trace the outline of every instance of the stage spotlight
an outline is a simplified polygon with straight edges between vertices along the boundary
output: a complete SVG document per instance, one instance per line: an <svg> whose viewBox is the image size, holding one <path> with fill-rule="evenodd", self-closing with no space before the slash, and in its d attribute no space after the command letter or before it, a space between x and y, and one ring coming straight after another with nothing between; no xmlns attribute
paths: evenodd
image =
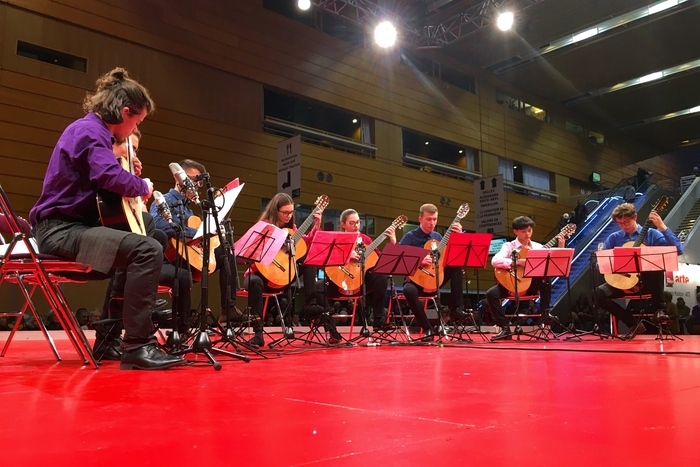
<svg viewBox="0 0 700 467"><path fill-rule="evenodd" d="M514 22L514 14L511 12L503 12L498 15L497 20L497 26L500 30L504 31L508 31L512 26Z"/></svg>
<svg viewBox="0 0 700 467"><path fill-rule="evenodd" d="M299 9L306 11L307 10L311 7L311 1L309 0L298 0L297 4Z"/></svg>
<svg viewBox="0 0 700 467"><path fill-rule="evenodd" d="M397 35L397 31L393 24L389 21L384 21L376 26L374 33L375 41L379 47L383 48L387 48L391 47L395 44Z"/></svg>

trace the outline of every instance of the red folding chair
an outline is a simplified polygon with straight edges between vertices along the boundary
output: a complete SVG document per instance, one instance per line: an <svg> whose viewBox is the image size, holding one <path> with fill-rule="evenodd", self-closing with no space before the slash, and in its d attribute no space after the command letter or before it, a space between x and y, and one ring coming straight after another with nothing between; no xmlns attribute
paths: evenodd
<svg viewBox="0 0 700 467"><path fill-rule="evenodd" d="M39 254L32 238L28 222L16 215L2 186L0 186L0 232L13 238L11 242L4 247L0 259L0 286L4 281L19 285L27 304L17 315L19 323L28 307L37 319L37 323L41 322L32 301L32 295L37 288L41 290L79 356L83 359L84 364L90 364L97 370L98 365L92 354L91 348L71 309L60 287L61 283L87 280L91 269L89 265L82 264L49 255ZM42 323L40 326L57 359L61 360L53 342ZM18 326L17 322L2 352L4 354Z"/></svg>

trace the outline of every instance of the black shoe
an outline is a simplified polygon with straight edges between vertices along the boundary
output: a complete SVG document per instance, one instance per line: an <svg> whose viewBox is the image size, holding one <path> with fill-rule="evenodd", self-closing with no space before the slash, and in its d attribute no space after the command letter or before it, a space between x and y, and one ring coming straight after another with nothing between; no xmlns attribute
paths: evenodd
<svg viewBox="0 0 700 467"><path fill-rule="evenodd" d="M93 348L93 355L96 361L109 360L119 361L122 357L122 353L120 348L121 342L121 338L109 340L96 338Z"/></svg>
<svg viewBox="0 0 700 467"><path fill-rule="evenodd" d="M384 332L389 330L392 329L392 325L383 321L379 322L374 322L372 325L374 333L375 332Z"/></svg>
<svg viewBox="0 0 700 467"><path fill-rule="evenodd" d="M163 328L172 327L172 309L167 309L165 310L153 310L151 317L153 323L158 325L159 328Z"/></svg>
<svg viewBox="0 0 700 467"><path fill-rule="evenodd" d="M639 322L636 326L632 327L630 330L624 337L625 340L631 340L635 338L637 334L643 333L646 331L646 327L643 322Z"/></svg>
<svg viewBox="0 0 700 467"><path fill-rule="evenodd" d="M432 328L428 328L423 330L423 335L421 339L421 340L426 341L431 341L435 338L435 333Z"/></svg>
<svg viewBox="0 0 700 467"><path fill-rule="evenodd" d="M666 324L670 322L670 315L666 314L665 310L658 310L654 315L654 322L662 324Z"/></svg>
<svg viewBox="0 0 700 467"><path fill-rule="evenodd" d="M156 299L153 307L155 309L159 309L165 307L167 304L168 303L166 299Z"/></svg>
<svg viewBox="0 0 700 467"><path fill-rule="evenodd" d="M450 311L450 316L452 320L456 322L460 322L464 320L465 319L471 317L469 316L471 315L460 308L458 307L453 310Z"/></svg>
<svg viewBox="0 0 700 467"><path fill-rule="evenodd" d="M334 345L338 344L342 341L342 337L338 332L337 330L334 330L330 331L330 338L328 339L328 343L332 345Z"/></svg>
<svg viewBox="0 0 700 467"><path fill-rule="evenodd" d="M248 343L251 347L257 348L265 346L264 345L264 340L262 331L258 331L257 333L256 331L254 337L249 340Z"/></svg>
<svg viewBox="0 0 700 467"><path fill-rule="evenodd" d="M186 362L182 357L170 355L162 351L154 344L147 345L130 351L124 351L121 360L120 369L126 370L131 369L140 369L149 370L166 369L175 366L184 365Z"/></svg>
<svg viewBox="0 0 700 467"><path fill-rule="evenodd" d="M501 331L495 335L491 337L491 341L494 342L500 340L511 340L512 338L512 333L509 326L505 326L507 327L503 327Z"/></svg>

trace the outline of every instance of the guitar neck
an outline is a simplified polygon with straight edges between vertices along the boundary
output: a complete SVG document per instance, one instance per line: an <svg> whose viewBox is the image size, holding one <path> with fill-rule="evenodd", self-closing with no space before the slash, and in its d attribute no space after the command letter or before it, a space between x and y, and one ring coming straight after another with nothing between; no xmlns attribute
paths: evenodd
<svg viewBox="0 0 700 467"><path fill-rule="evenodd" d="M386 238L387 236L384 232L377 237L375 239L366 249L364 254L367 256L373 252Z"/></svg>
<svg viewBox="0 0 700 467"><path fill-rule="evenodd" d="M447 243L452 232L448 226L448 229L442 238L436 249L438 253L441 253L445 247ZM450 224L451 227L451 225L460 221L462 217L459 215L457 215Z"/></svg>
<svg viewBox="0 0 700 467"><path fill-rule="evenodd" d="M317 205L312 211L302 224L298 227L297 231L292 235L292 241L295 246L301 238L305 235L312 225L314 221L314 214L320 209Z"/></svg>
<svg viewBox="0 0 700 467"><path fill-rule="evenodd" d="M543 248L547 249L551 248L557 243L559 238L560 238L560 234L558 234L549 241L547 243L543 244Z"/></svg>
<svg viewBox="0 0 700 467"><path fill-rule="evenodd" d="M633 245L633 247L638 247L642 244L651 225L651 221L648 220L644 225L642 229L636 239Z"/></svg>

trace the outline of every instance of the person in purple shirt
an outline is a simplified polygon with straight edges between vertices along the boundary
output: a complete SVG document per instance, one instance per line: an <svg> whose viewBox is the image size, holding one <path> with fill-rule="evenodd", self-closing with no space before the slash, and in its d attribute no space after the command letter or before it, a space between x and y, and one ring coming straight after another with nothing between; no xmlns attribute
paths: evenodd
<svg viewBox="0 0 700 467"><path fill-rule="evenodd" d="M40 251L91 265L94 275L109 277L118 269L124 269L123 280L115 282L115 293L123 293L123 318L125 332L122 345L121 369L162 369L186 363L182 358L166 354L156 346L151 319L151 310L155 301L163 254L161 244L153 238L98 225L97 190L107 190L122 196L133 197L151 195L153 186L150 180L141 178L124 170L114 156L112 142L126 139L155 107L146 89L130 77L124 68L116 68L97 79L97 90L85 98L82 106L87 115L69 125L58 140L49 161L40 197L30 212L30 218Z"/></svg>
<svg viewBox="0 0 700 467"><path fill-rule="evenodd" d="M629 332L623 337L627 339L633 339L638 333L642 333L647 329L641 321L637 322L631 311L624 308L613 300L629 293L640 294L651 294L651 310L665 310L665 303L663 295L665 271L650 271L640 273L639 288L628 292L614 287L606 283L599 285L596 289L597 305L621 320L629 328ZM617 223L621 230L614 232L607 237L603 244L604 249L624 246L627 242L634 241L644 228L637 223L637 213L633 204L629 203L624 203L615 207L611 214L613 221ZM649 220L656 228L647 230L643 243L647 246L675 246L679 255L683 253L683 246L678 238L665 224L657 212L653 210L649 216Z"/></svg>

